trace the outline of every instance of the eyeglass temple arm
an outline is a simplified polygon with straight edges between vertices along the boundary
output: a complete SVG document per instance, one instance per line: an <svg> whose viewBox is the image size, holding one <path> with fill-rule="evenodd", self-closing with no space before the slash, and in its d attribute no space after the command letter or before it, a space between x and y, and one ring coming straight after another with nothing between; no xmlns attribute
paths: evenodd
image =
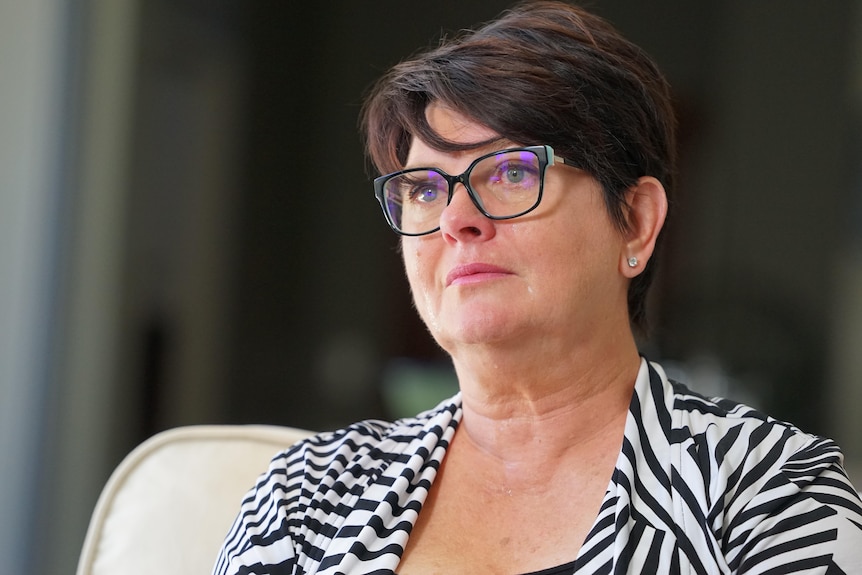
<svg viewBox="0 0 862 575"><path fill-rule="evenodd" d="M555 154L551 154L553 155L549 155L549 160L548 165L551 166L555 164L560 164L564 165L573 166L573 163L566 159L562 157Z"/></svg>

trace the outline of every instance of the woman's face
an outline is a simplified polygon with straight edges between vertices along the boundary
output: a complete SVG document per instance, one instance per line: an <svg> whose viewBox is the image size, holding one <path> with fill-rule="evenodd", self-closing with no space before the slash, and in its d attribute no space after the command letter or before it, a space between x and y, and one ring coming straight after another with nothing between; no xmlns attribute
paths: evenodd
<svg viewBox="0 0 862 575"><path fill-rule="evenodd" d="M574 168L557 164L547 170L542 201L534 211L513 220L493 221L481 215L460 183L456 186L452 200L442 213L439 232L424 236L402 238L404 264L418 312L439 344L455 357L462 347L476 344L523 343L532 338L575 345L606 327L610 319L622 320L628 328L626 301L627 280L621 271L626 242L608 217L599 183L590 176ZM452 153L433 149L420 140L414 139L405 167L436 166L453 175L462 173L477 156L519 144L502 140L490 147ZM426 113L432 127L446 139L466 143L485 141L499 135L450 109L432 103Z"/></svg>

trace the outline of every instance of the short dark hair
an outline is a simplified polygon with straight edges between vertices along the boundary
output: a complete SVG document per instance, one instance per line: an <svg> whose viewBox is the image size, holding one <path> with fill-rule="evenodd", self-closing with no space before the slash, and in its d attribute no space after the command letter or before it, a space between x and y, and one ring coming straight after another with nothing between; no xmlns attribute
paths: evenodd
<svg viewBox="0 0 862 575"><path fill-rule="evenodd" d="M621 231L628 229L626 191L642 176L654 176L671 195L676 163L675 124L670 87L654 61L643 50L627 40L606 21L578 7L555 1L523 2L475 31L467 31L393 67L372 89L365 102L361 120L367 154L380 174L395 171L404 166L413 136L440 150L451 151L474 148L489 142L459 144L443 139L430 128L424 112L430 102L440 102L512 141L523 145L546 144L594 177L602 186L609 215ZM644 271L630 282L628 297L629 318L635 327L646 328L646 296L655 268L654 256Z"/></svg>

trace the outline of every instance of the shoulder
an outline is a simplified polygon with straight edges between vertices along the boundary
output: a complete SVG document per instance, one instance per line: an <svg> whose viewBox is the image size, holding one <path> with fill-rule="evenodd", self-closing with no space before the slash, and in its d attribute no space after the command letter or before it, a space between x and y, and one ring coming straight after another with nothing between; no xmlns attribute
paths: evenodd
<svg viewBox="0 0 862 575"><path fill-rule="evenodd" d="M460 419L460 397L456 396L431 410L413 417L392 422L365 420L335 431L320 433L303 440L276 455L242 502L238 515L222 546L215 573L236 573L250 565L261 564L278 565L283 568L295 565L309 566L323 556L325 544L355 508L366 506L365 498L370 487L378 483L385 492L391 482L387 476L431 460L442 460L447 443Z"/></svg>
<svg viewBox="0 0 862 575"><path fill-rule="evenodd" d="M717 455L729 455L732 447L743 448L744 452L773 452L777 448L789 454L819 444L825 452L841 454L834 442L803 431L791 423L776 419L751 406L729 399L718 397L708 397L690 389L687 385L670 379L658 363L650 363L649 368L649 383L641 385L640 394L648 393L653 396L658 418L662 422L671 443L687 443L694 440L694 448L703 447L702 440L707 438L721 440L721 444L714 447L718 450ZM649 392L644 391L648 384Z"/></svg>
<svg viewBox="0 0 862 575"><path fill-rule="evenodd" d="M708 397L691 390L684 384L670 380L658 364L650 364L652 394L662 396L660 409L666 410L665 423L670 444L679 446L682 464L687 460L694 461L702 472L723 480L729 485L751 472L750 481L767 482L771 475L782 474L790 481L804 481L804 476L798 473L785 473L789 468L798 468L801 461L807 461L805 468L811 476L831 467L842 468L843 458L840 449L832 440L805 432L790 423L776 419L748 405L724 398Z"/></svg>
<svg viewBox="0 0 862 575"><path fill-rule="evenodd" d="M274 462L282 463L287 467L301 466L308 474L314 476L326 468L331 476L334 471L345 469L360 462L366 472L402 460L416 450L422 451L423 440L428 436L439 437L444 435L445 429L456 427L460 418L460 396L456 395L435 407L416 416L391 422L379 420L365 420L334 431L319 433L303 440L276 456Z"/></svg>
<svg viewBox="0 0 862 575"><path fill-rule="evenodd" d="M804 475L787 472L801 461L808 461L806 468L811 475L831 467L843 473L841 451L833 441L804 432L792 424L773 418L750 406L727 399L706 397L669 378L659 364L644 361L636 384L631 409L633 423L626 434L640 451L652 453L650 461L639 464L640 471L648 468L667 488L675 476L681 488L693 490L691 495L706 510L715 505L723 505L731 497L734 504L744 501L752 495L752 490L760 489L781 476L795 482L805 482Z"/></svg>
<svg viewBox="0 0 862 575"><path fill-rule="evenodd" d="M804 432L792 424L775 419L747 405L721 398L707 398L668 378L660 368L653 364L652 390L663 395L676 480L673 489L679 495L684 522L696 522L709 529L732 571L783 566L818 555L820 562L811 566L845 566L862 562L862 504L843 467L843 455L833 440Z"/></svg>
<svg viewBox="0 0 862 575"><path fill-rule="evenodd" d="M808 433L790 423L773 418L750 406L723 398L707 398L690 390L682 384L671 382L673 397L674 438L682 447L682 462L688 461L709 474L704 478L712 487L714 498L723 495L729 511L751 500L757 500L756 493L770 493L780 500L779 493L801 492L823 482L836 481L844 486L844 495L855 499L855 493L843 468L843 455L838 445L831 439ZM775 489L780 485L784 485L784 491Z"/></svg>

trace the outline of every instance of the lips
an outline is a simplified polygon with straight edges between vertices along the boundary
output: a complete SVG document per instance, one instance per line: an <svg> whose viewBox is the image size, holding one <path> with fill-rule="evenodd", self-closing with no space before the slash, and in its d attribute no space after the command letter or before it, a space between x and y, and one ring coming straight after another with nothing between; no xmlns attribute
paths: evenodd
<svg viewBox="0 0 862 575"><path fill-rule="evenodd" d="M500 267L488 264L480 263L472 263L454 267L446 276L446 286L455 285L462 285L471 283L475 283L509 275L512 275L510 271Z"/></svg>

